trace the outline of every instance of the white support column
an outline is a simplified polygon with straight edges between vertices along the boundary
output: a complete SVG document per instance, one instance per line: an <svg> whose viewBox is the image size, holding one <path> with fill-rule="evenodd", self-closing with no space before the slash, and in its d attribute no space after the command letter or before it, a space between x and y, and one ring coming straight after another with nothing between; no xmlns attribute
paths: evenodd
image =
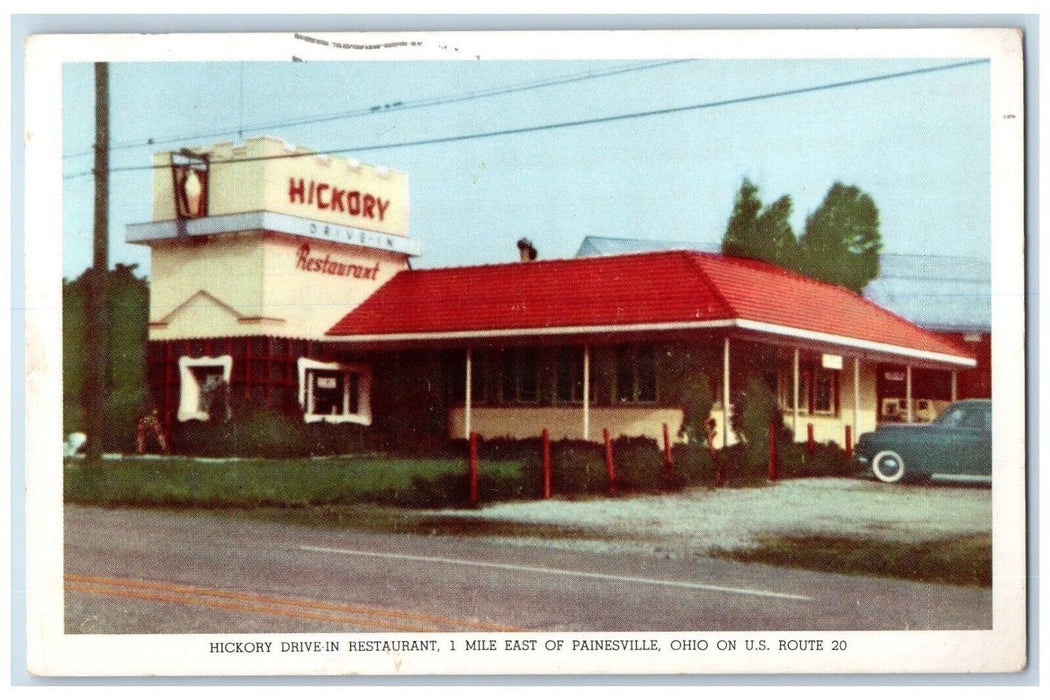
<svg viewBox="0 0 1050 700"><path fill-rule="evenodd" d="M855 444L859 436L860 395L860 367L859 356L855 356L853 366L853 397L854 401L853 410L853 420L852 439Z"/></svg>
<svg viewBox="0 0 1050 700"><path fill-rule="evenodd" d="M350 373L344 371L342 376L343 380L343 415L346 416L350 414Z"/></svg>
<svg viewBox="0 0 1050 700"><path fill-rule="evenodd" d="M799 348L795 347L793 355L793 397L792 410L793 408L792 423L793 441L798 441L799 402L800 382L800 353Z"/></svg>
<svg viewBox="0 0 1050 700"><path fill-rule="evenodd" d="M469 440L472 428L471 403L472 395L472 350L467 347L466 354L466 368L465 391L464 418L464 437Z"/></svg>
<svg viewBox="0 0 1050 700"><path fill-rule="evenodd" d="M951 401L954 402L958 400L957 381L957 370L952 370L951 379Z"/></svg>
<svg viewBox="0 0 1050 700"><path fill-rule="evenodd" d="M906 365L906 423L913 423L912 390L912 369L910 365Z"/></svg>
<svg viewBox="0 0 1050 700"><path fill-rule="evenodd" d="M583 351L583 396L582 400L583 406L583 440L589 440L590 417L589 412L590 378L590 353L589 344L584 344Z"/></svg>
<svg viewBox="0 0 1050 700"><path fill-rule="evenodd" d="M728 447L728 435L730 427L729 418L730 388L730 341L727 336L724 340L723 367L723 389L722 393L723 417L723 447Z"/></svg>

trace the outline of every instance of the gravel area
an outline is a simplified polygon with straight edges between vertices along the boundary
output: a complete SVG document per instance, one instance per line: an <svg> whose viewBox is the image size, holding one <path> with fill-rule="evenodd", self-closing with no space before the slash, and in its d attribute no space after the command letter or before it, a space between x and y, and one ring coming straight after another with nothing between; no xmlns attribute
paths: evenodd
<svg viewBox="0 0 1050 700"><path fill-rule="evenodd" d="M761 488L707 490L701 489L670 495L501 503L476 510L442 511L433 514L562 526L604 531L610 536L599 541L543 540L545 546L610 550L639 550L699 554L716 548L735 549L755 544L757 536L773 534L788 535L817 534L855 535L895 540L919 540L954 535L990 533L992 520L991 490L986 488L887 485L857 479L805 479L785 481Z"/></svg>

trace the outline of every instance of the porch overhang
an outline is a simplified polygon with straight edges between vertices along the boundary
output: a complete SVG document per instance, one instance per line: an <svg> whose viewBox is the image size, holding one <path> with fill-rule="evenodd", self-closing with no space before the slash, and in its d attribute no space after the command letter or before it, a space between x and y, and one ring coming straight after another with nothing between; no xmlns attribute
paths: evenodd
<svg viewBox="0 0 1050 700"><path fill-rule="evenodd" d="M453 330L434 332L348 335L328 335L327 340L359 350L431 349L497 346L512 344L534 344L651 341L685 341L726 337L825 353L847 355L873 361L893 362L934 369L962 369L976 366L976 358L962 353L957 355L826 333L746 319L715 319L709 320L613 325Z"/></svg>

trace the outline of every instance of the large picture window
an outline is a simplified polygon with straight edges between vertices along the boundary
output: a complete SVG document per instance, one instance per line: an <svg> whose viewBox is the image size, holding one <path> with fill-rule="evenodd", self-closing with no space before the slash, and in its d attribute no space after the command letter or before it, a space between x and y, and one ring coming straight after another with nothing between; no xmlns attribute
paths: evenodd
<svg viewBox="0 0 1050 700"><path fill-rule="evenodd" d="M333 362L321 362L301 357L298 361L299 381L299 401L304 410L304 422L354 423L371 425L370 395L371 383L371 371L366 365L348 364Z"/></svg>

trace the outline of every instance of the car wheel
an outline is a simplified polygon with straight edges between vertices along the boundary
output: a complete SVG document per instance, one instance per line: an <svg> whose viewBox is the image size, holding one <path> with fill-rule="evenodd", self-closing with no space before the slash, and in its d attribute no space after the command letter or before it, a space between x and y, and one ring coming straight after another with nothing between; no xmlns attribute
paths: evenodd
<svg viewBox="0 0 1050 700"><path fill-rule="evenodd" d="M885 483L895 483L900 481L905 475L905 465L903 459L895 452L891 450L888 450L877 453L872 460L872 470L876 478Z"/></svg>

